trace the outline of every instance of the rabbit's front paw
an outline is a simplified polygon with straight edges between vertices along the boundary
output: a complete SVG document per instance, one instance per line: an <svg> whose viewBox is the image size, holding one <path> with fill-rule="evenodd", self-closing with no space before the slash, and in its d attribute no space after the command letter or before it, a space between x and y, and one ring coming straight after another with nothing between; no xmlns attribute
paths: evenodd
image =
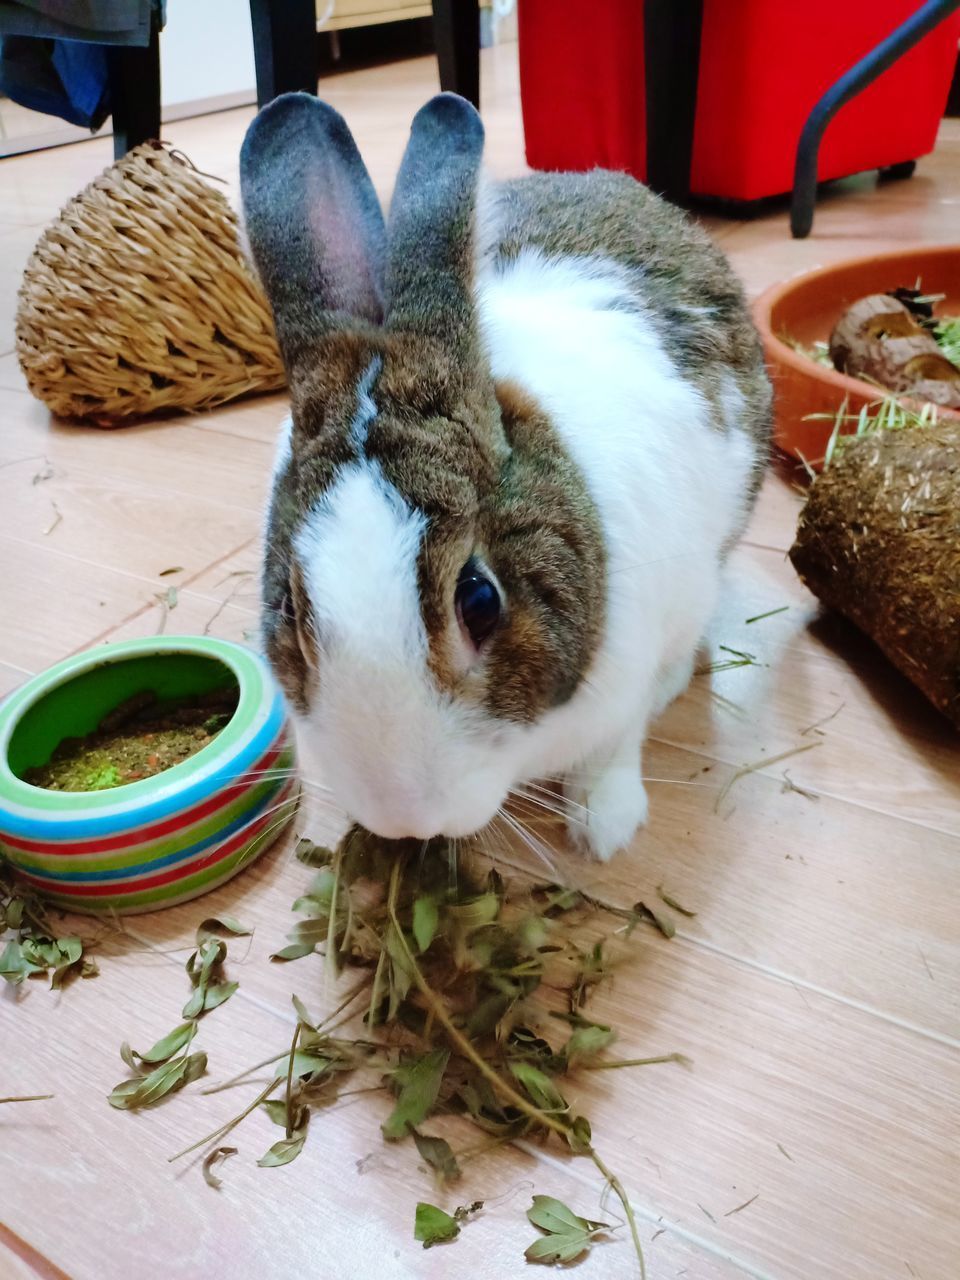
<svg viewBox="0 0 960 1280"><path fill-rule="evenodd" d="M639 828L647 822L648 800L641 776L639 743L634 741L606 760L599 770L591 770L586 767L570 776L565 787L565 795L568 802L568 832L572 841L583 853L606 862L618 851L630 843Z"/></svg>

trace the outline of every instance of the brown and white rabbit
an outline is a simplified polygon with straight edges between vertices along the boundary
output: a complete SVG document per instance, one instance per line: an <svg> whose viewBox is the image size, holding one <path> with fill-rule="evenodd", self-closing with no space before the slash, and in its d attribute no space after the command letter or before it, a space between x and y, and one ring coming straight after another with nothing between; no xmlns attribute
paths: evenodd
<svg viewBox="0 0 960 1280"><path fill-rule="evenodd" d="M639 762L647 724L690 681L695 653L715 604L723 556L744 525L767 454L772 396L740 286L707 236L673 208L623 174L538 175L480 186L483 128L475 109L454 94L436 96L416 115L386 222L351 133L337 111L306 94L281 96L256 117L242 146L241 177L246 233L274 314L293 404L277 457L264 560L263 611L265 650L298 716L298 736L348 815L384 838L469 835L494 819L512 789L536 778L563 776L572 836L601 859L628 843L648 811Z"/></svg>

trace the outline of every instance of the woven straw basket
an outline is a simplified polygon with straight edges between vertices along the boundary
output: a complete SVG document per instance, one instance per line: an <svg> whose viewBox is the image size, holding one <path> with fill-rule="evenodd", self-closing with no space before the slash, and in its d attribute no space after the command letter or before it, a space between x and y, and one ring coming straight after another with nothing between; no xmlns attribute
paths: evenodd
<svg viewBox="0 0 960 1280"><path fill-rule="evenodd" d="M154 142L135 148L68 203L40 239L26 267L18 298L16 335L18 357L31 391L57 415L111 427L156 412L209 408L247 393L279 389L285 382L268 304L238 245L237 219L224 196L210 186L185 159Z"/></svg>

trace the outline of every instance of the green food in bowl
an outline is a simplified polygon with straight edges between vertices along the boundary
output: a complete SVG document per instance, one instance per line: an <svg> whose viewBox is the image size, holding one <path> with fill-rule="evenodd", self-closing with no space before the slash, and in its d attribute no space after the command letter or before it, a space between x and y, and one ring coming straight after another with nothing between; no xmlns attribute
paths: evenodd
<svg viewBox="0 0 960 1280"><path fill-rule="evenodd" d="M194 697L161 702L152 690L144 690L105 715L94 732L80 737L66 737L56 748L47 763L27 770L23 780L34 786L58 791L86 791L107 789L150 777L181 763L212 742L229 721L237 705L238 691L234 683Z"/></svg>

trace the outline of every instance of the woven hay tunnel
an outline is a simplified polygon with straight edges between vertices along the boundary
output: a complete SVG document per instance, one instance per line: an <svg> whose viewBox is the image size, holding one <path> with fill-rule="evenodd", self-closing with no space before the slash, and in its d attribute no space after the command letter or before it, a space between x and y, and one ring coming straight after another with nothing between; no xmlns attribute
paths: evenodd
<svg viewBox="0 0 960 1280"><path fill-rule="evenodd" d="M802 580L821 601L856 624L956 727L960 730L960 421L945 420L937 424L882 431L846 443L811 487L790 557Z"/></svg>
<svg viewBox="0 0 960 1280"><path fill-rule="evenodd" d="M153 413L211 408L245 394L280 389L285 380L268 304L238 245L237 219L227 200L180 155L150 141L134 149L69 202L41 236L26 267L18 298L16 337L18 358L31 391L56 415L113 427Z"/></svg>

